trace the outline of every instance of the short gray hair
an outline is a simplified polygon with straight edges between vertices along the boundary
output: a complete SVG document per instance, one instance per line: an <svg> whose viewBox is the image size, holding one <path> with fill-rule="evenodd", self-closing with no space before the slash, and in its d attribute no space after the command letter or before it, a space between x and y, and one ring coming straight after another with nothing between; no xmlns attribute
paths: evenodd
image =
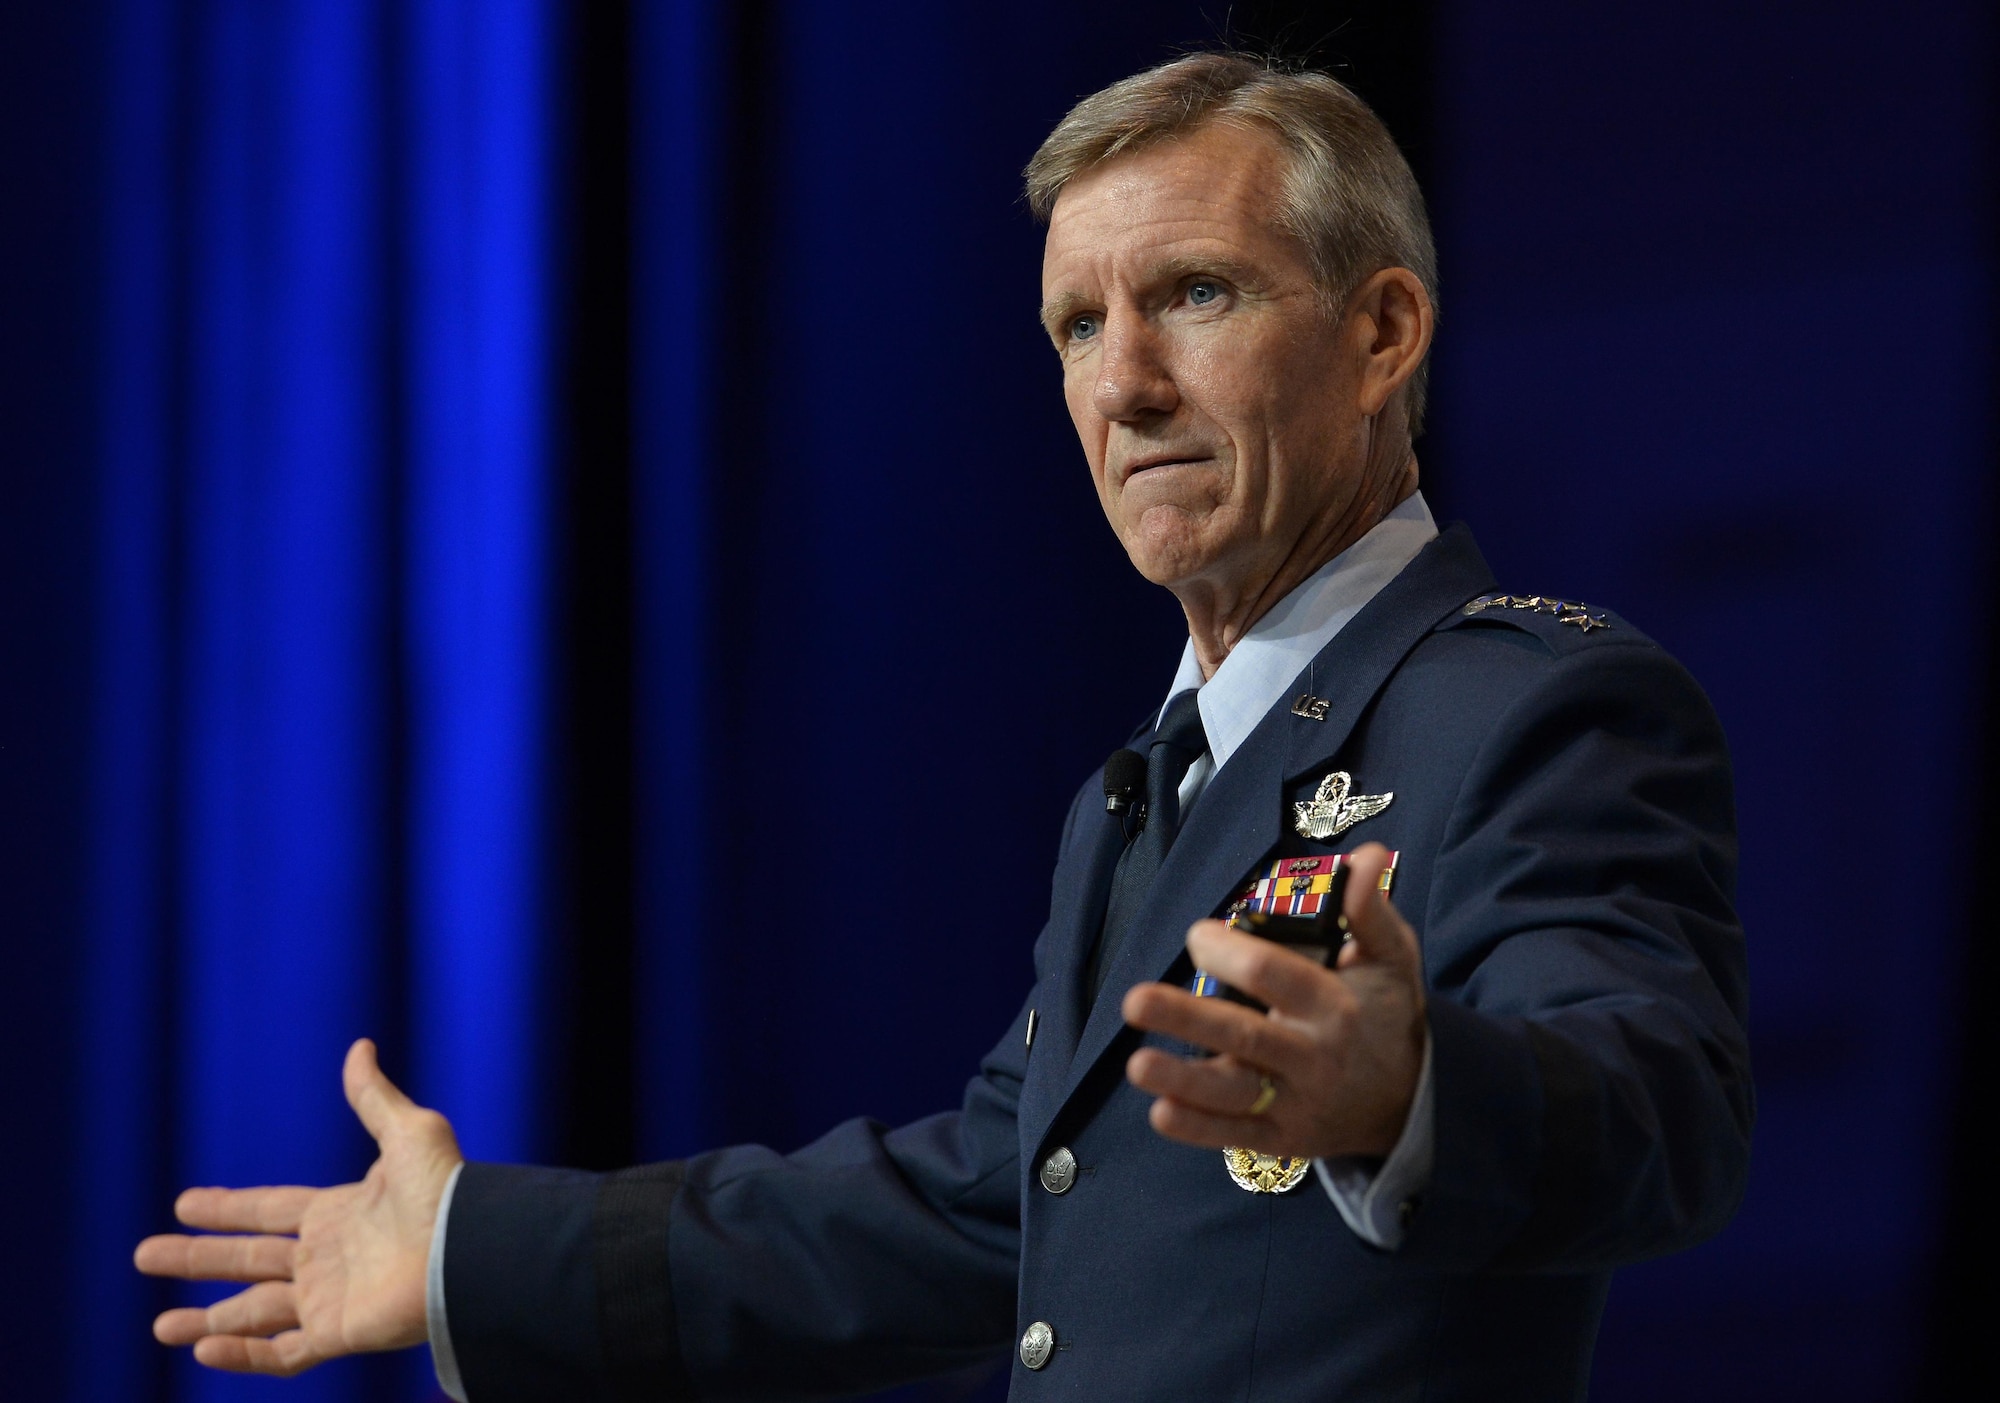
<svg viewBox="0 0 2000 1403"><path fill-rule="evenodd" d="M1279 225L1307 245L1317 286L1330 307L1338 309L1361 282L1384 267L1399 266L1414 272L1437 304L1436 254L1421 192L1396 142L1376 114L1349 88L1324 73L1289 69L1266 57L1234 52L1196 52L1117 82L1076 103L1039 148L1024 171L1028 205L1037 219L1046 224L1062 189L1074 176L1114 158L1218 123L1262 129L1274 134L1291 161L1279 202ZM1408 417L1412 437L1421 432L1428 377L1427 363L1408 381Z"/></svg>

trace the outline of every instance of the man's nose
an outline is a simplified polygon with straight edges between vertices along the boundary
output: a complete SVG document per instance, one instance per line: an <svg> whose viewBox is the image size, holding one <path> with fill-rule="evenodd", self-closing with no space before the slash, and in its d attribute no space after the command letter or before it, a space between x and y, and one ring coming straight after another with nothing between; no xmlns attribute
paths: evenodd
<svg viewBox="0 0 2000 1403"><path fill-rule="evenodd" d="M1094 393L1095 406L1106 421L1130 422L1155 414L1171 414L1178 406L1178 390L1162 355L1154 329L1140 319L1115 318L1103 330L1104 341Z"/></svg>

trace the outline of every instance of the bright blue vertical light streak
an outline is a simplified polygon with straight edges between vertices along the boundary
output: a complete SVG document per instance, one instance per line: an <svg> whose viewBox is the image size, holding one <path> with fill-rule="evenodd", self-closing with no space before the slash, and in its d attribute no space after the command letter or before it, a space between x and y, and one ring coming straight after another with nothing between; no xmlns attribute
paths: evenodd
<svg viewBox="0 0 2000 1403"><path fill-rule="evenodd" d="M339 1182L357 1177L372 1156L338 1095L338 1063L348 1040L369 1029L381 975L383 773L381 432L373 323L379 283L372 39L369 9L339 0L296 0L280 6L240 0L213 6L199 36L199 80L205 106L196 130L189 403L188 562L181 823L185 852L180 967L183 1048L178 1178L193 1183ZM339 1370L301 1380L300 1399L348 1397L357 1378ZM195 1397L244 1398L257 1383L195 1370Z"/></svg>
<svg viewBox="0 0 2000 1403"><path fill-rule="evenodd" d="M412 781L412 917L420 1092L453 1118L468 1155L525 1159L539 1143L534 1105L543 1027L542 744L546 727L547 392L546 81L548 14L541 0L418 0L405 11L411 92L408 536Z"/></svg>
<svg viewBox="0 0 2000 1403"><path fill-rule="evenodd" d="M638 578L639 947L640 1144L645 1157L681 1155L704 1144L708 1125L700 1071L704 1047L703 890L709 880L705 826L708 632L708 475L713 450L709 356L713 345L716 182L717 20L710 0L674 0L636 7L634 57L635 482Z"/></svg>
<svg viewBox="0 0 2000 1403"><path fill-rule="evenodd" d="M406 606L411 702L411 893L420 1075L476 1154L531 1153L540 967L546 453L545 4L426 4L413 11L333 0L127 0L118 13L110 197L101 635L84 1174L76 1304L78 1397L150 1397L162 1357L142 1329L149 1289L129 1269L133 1241L168 1224L165 1183L332 1182L357 1176L371 1152L338 1094L339 1057L352 1036L381 1030L387 856L401 838L390 821L390 610ZM398 174L383 163L383 16L407 46L407 222L390 230L384 203ZM409 422L406 538L393 539L384 316L404 317ZM179 1355L176 1397L262 1397L270 1384L197 1371ZM284 1387L297 1401L354 1397L378 1375L335 1367ZM407 243L409 306L391 309L390 243ZM408 600L389 599L399 552L408 566Z"/></svg>

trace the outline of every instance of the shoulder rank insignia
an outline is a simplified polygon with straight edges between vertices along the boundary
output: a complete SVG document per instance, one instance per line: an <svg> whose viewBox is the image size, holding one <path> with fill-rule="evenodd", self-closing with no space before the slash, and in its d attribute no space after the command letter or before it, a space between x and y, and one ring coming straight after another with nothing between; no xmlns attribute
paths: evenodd
<svg viewBox="0 0 2000 1403"><path fill-rule="evenodd" d="M1379 795L1349 794L1353 779L1347 772L1333 771L1322 780L1312 801L1293 803L1295 830L1302 837L1323 841L1337 835L1362 820L1374 816L1389 807L1394 797L1393 790Z"/></svg>
<svg viewBox="0 0 2000 1403"><path fill-rule="evenodd" d="M1558 623L1576 626L1580 632L1588 633L1594 629L1609 629L1611 625L1602 611L1592 611L1585 603L1566 601L1555 597L1498 595L1480 595L1465 605L1462 611L1467 616L1477 615L1487 610L1504 608L1553 615Z"/></svg>

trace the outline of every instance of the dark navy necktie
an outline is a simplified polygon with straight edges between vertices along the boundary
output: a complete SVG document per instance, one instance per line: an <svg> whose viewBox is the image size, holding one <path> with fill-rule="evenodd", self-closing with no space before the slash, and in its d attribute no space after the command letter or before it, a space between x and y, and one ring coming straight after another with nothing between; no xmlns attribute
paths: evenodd
<svg viewBox="0 0 2000 1403"><path fill-rule="evenodd" d="M1104 923L1090 971L1091 1000L1093 1004L1137 911L1142 905L1182 826L1178 790L1192 765L1208 748L1195 690L1185 690L1170 698L1147 752L1146 817L1143 830L1122 854L1115 870Z"/></svg>

